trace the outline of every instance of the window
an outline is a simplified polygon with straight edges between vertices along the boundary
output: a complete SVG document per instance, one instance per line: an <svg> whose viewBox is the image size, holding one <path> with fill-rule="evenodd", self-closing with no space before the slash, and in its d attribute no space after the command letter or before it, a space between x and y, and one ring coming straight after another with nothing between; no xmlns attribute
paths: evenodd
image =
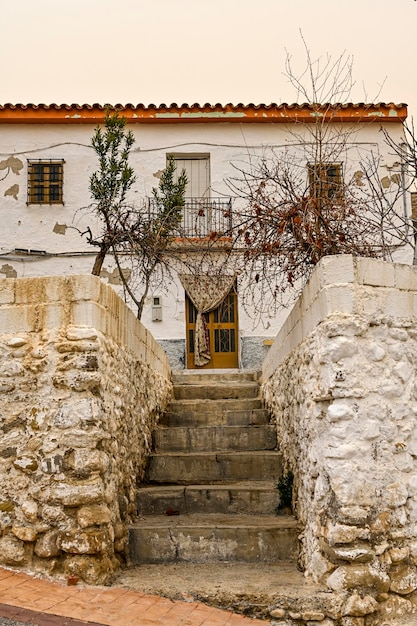
<svg viewBox="0 0 417 626"><path fill-rule="evenodd" d="M34 161L28 161L28 204L63 204L63 160L40 160Z"/></svg>
<svg viewBox="0 0 417 626"><path fill-rule="evenodd" d="M340 199L342 192L342 163L316 163L314 164L308 164L308 172L310 195L317 199L336 200Z"/></svg>
<svg viewBox="0 0 417 626"><path fill-rule="evenodd" d="M185 195L188 198L206 198L210 196L210 159L208 154L174 154L176 169L176 176L178 176L184 168L187 175L187 185Z"/></svg>
<svg viewBox="0 0 417 626"><path fill-rule="evenodd" d="M210 236L211 233L224 234L230 232L232 222L231 199L224 197L212 197L210 187L210 154L184 153L174 153L173 155L176 166L176 178L180 175L181 171L185 170L187 177L187 185L185 191L185 201L183 221L181 227L183 236L200 238Z"/></svg>

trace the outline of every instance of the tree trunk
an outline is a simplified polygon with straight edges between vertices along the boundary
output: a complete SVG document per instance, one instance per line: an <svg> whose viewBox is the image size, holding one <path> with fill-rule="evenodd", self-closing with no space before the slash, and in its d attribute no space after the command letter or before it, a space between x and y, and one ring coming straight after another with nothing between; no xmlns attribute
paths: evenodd
<svg viewBox="0 0 417 626"><path fill-rule="evenodd" d="M107 245L102 245L95 259L94 265L92 271L92 275L96 276L100 276L102 266L108 250L109 249Z"/></svg>

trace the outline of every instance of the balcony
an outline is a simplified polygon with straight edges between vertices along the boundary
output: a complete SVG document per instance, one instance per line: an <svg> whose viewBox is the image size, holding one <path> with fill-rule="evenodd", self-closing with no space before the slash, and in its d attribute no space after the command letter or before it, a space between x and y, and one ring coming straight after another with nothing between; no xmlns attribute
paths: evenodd
<svg viewBox="0 0 417 626"><path fill-rule="evenodd" d="M181 238L206 238L215 233L218 236L226 236L230 235L232 227L232 199L223 197L212 198L206 198L186 197L185 202L183 219L178 231L175 235ZM153 198L148 198L148 210L151 216L155 209L155 202Z"/></svg>

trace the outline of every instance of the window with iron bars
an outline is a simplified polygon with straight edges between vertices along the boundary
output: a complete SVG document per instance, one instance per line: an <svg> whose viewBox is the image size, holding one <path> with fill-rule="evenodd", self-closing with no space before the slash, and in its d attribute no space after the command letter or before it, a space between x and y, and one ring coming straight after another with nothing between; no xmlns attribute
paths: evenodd
<svg viewBox="0 0 417 626"><path fill-rule="evenodd" d="M28 160L28 193L27 204L63 204L63 168L64 160Z"/></svg>
<svg viewBox="0 0 417 626"><path fill-rule="evenodd" d="M308 163L308 179L310 194L313 198L323 200L340 200L342 195L343 188L342 181L342 163Z"/></svg>

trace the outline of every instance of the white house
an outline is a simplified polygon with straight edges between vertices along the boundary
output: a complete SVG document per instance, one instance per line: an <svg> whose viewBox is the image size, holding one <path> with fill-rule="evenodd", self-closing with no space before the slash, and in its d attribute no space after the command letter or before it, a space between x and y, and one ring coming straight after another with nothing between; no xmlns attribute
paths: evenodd
<svg viewBox="0 0 417 626"><path fill-rule="evenodd" d="M0 276L5 277L28 277L46 275L90 273L96 251L79 234L88 227L97 228L96 220L86 208L91 202L88 189L90 176L97 167L97 158L91 146L91 140L95 127L104 121L106 107L99 105L7 105L0 106L0 191L2 218L0 245ZM317 122L317 108L312 105L169 105L129 105L117 106L136 138L130 161L138 177L132 192L132 202L151 196L169 154L176 159L178 167L187 169L188 179L185 225L190 224L189 236L205 237L212 227L208 223L197 233L192 230L193 214L203 199L214 221L232 215L237 202L226 181L236 173L235 166L263 156L270 150L287 150L294 142L294 136ZM379 177L384 189L397 182L402 170L386 144L381 128L386 130L395 141L400 141L407 112L406 105L382 104L338 105L331 116L333 127L347 133L343 155L326 162L326 174L332 182L355 174L355 163L365 154L377 158ZM257 367L267 349L268 341L275 336L287 314L285 310L254 325L249 312L241 306L242 284L238 282L233 285L222 306L211 312L207 319L213 343L209 367ZM167 351L174 368L193 367L193 336L196 313L187 301L183 283L175 278L172 284L153 292L148 299L142 320ZM102 278L118 288L118 275L110 256L105 261ZM411 262L412 250L402 249L396 252L395 261ZM308 164L300 155L298 163L308 183ZM397 211L409 213L408 199Z"/></svg>

